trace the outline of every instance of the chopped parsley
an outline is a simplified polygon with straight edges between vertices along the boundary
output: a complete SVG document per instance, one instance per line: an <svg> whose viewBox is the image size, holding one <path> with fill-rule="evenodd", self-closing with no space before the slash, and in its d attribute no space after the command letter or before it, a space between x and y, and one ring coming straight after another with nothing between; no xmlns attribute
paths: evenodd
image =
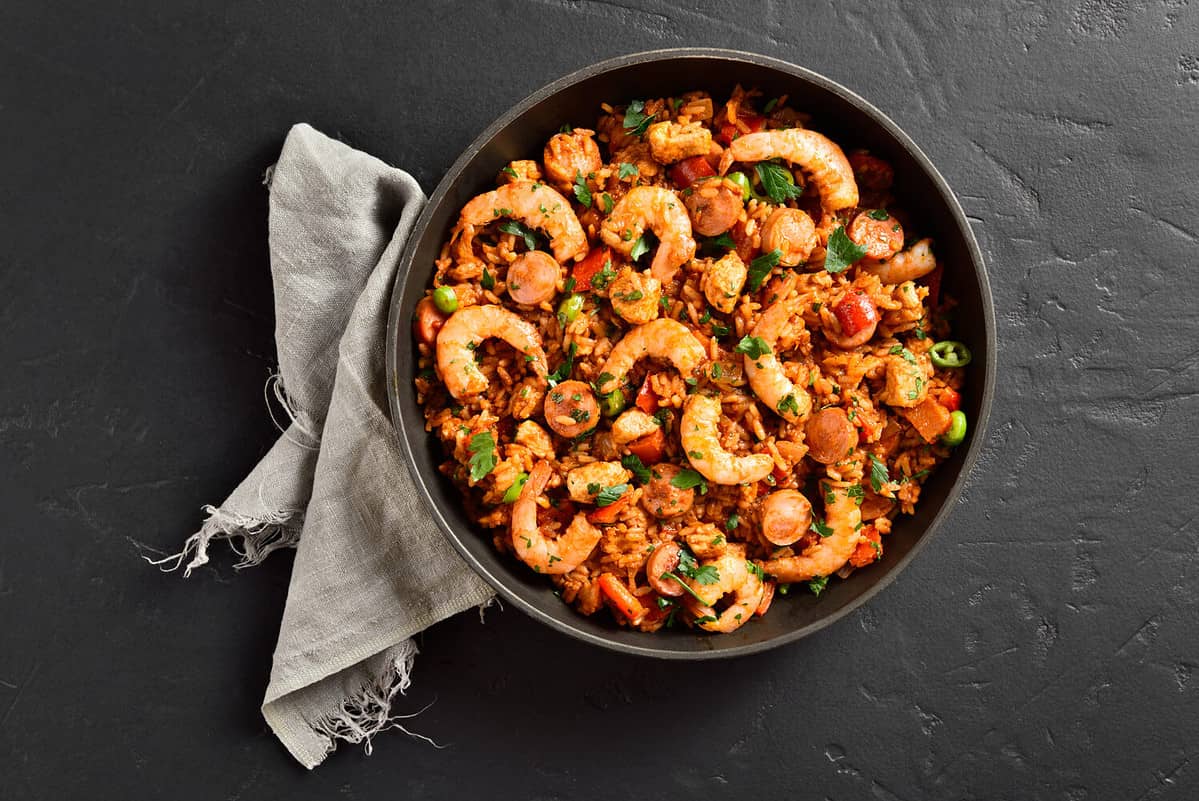
<svg viewBox="0 0 1199 801"><path fill-rule="evenodd" d="M679 562L676 568L677 573L693 580L698 584L707 586L718 583L720 579L719 570L714 565L700 566L692 553L684 547L679 550Z"/></svg>
<svg viewBox="0 0 1199 801"><path fill-rule="evenodd" d="M639 290L634 290L630 292L622 294L618 293L614 295L616 298L623 301L630 302L641 300L645 295Z"/></svg>
<svg viewBox="0 0 1199 801"><path fill-rule="evenodd" d="M598 291L605 290L615 277L616 273L612 269L612 264L610 259L605 261L601 271L592 276L590 283L592 288Z"/></svg>
<svg viewBox="0 0 1199 801"><path fill-rule="evenodd" d="M639 137L644 135L648 127L657 115L644 113L644 102L640 100L634 100L629 103L624 114L623 123L624 129Z"/></svg>
<svg viewBox="0 0 1199 801"><path fill-rule="evenodd" d="M672 418L672 413L670 409L663 408L656 411L652 416L659 427L665 428Z"/></svg>
<svg viewBox="0 0 1199 801"><path fill-rule="evenodd" d="M834 533L832 528L823 521L818 518L814 518L812 523L809 529L816 533L822 538L826 538L830 536Z"/></svg>
<svg viewBox="0 0 1199 801"><path fill-rule="evenodd" d="M580 423L587 422L590 418L590 412L580 408L575 408L570 411L569 416L576 422Z"/></svg>
<svg viewBox="0 0 1199 801"><path fill-rule="evenodd" d="M621 457L621 465L632 472L637 480L642 483L648 483L651 479L651 472L636 454L629 454Z"/></svg>
<svg viewBox="0 0 1199 801"><path fill-rule="evenodd" d="M788 412L795 415L799 415L799 410L798 403L793 393L788 393L778 404L778 410L780 414L784 414Z"/></svg>
<svg viewBox="0 0 1199 801"><path fill-rule="evenodd" d="M486 267L484 266L480 282L483 289L488 290L494 289L495 283L495 277L489 273Z"/></svg>
<svg viewBox="0 0 1199 801"><path fill-rule="evenodd" d="M622 179L639 175L639 170L635 165L627 162L621 162L618 169L618 177Z"/></svg>
<svg viewBox="0 0 1199 801"><path fill-rule="evenodd" d="M468 445L468 450L471 454L469 461L471 481L477 482L492 472L496 465L495 450L495 440L490 430L473 436Z"/></svg>
<svg viewBox="0 0 1199 801"><path fill-rule="evenodd" d="M873 453L869 453L868 457L871 464L870 477L870 481L872 488L876 493L880 491L883 484L889 481L889 475L885 464Z"/></svg>
<svg viewBox="0 0 1199 801"><path fill-rule="evenodd" d="M647 231L640 236L634 244L630 252L630 259L635 262L642 256L649 252L651 245L652 234Z"/></svg>
<svg viewBox="0 0 1199 801"><path fill-rule="evenodd" d="M866 249L856 244L848 237L843 226L838 226L829 237L827 245L827 252L825 260L825 270L830 273L840 273L860 259L866 254Z"/></svg>
<svg viewBox="0 0 1199 801"><path fill-rule="evenodd" d="M502 501L506 504L514 503L518 499L525 484L529 476L526 472L521 472L513 483L507 490L504 495Z"/></svg>
<svg viewBox="0 0 1199 801"><path fill-rule="evenodd" d="M549 374L547 378L552 387L559 383L568 379L573 368L573 362L577 348L576 344L573 342L568 346L566 358L563 362L556 370Z"/></svg>
<svg viewBox="0 0 1199 801"><path fill-rule="evenodd" d="M828 576L819 576L807 582L810 590L814 595L819 596L826 587L828 582Z"/></svg>
<svg viewBox="0 0 1199 801"><path fill-rule="evenodd" d="M732 512L729 516L725 524L725 529L730 532L734 530L739 526L740 520L739 516L737 512Z"/></svg>
<svg viewBox="0 0 1199 801"><path fill-rule="evenodd" d="M770 162L759 162L754 167L767 195L774 204L780 205L791 199L801 196L803 189L794 184L794 179L786 168Z"/></svg>
<svg viewBox="0 0 1199 801"><path fill-rule="evenodd" d="M770 347L761 337L745 336L740 341L735 347L734 351L748 356L752 359L757 359L772 352Z"/></svg>
<svg viewBox="0 0 1199 801"><path fill-rule="evenodd" d="M706 493L708 488L707 483L703 476L697 471L690 468L686 468L672 478L670 481L671 486L680 489L690 489L699 487L701 495Z"/></svg>
<svg viewBox="0 0 1199 801"><path fill-rule="evenodd" d="M746 285L749 291L754 292L759 289L765 279L779 262L782 254L780 249L776 248L760 255L752 260L748 269Z"/></svg>
<svg viewBox="0 0 1199 801"><path fill-rule="evenodd" d="M538 240L536 233L531 229L516 220L507 220L499 225L499 230L522 238L528 250L537 250Z"/></svg>
<svg viewBox="0 0 1199 801"><path fill-rule="evenodd" d="M609 194L605 192L600 197L603 210L605 214L610 214L614 208L615 202Z"/></svg>
<svg viewBox="0 0 1199 801"><path fill-rule="evenodd" d="M592 204L592 194L584 178L580 172L576 172L573 188L574 194L578 201L586 207L590 208Z"/></svg>
<svg viewBox="0 0 1199 801"><path fill-rule="evenodd" d="M854 500L855 504L859 506L863 503L865 494L863 486L855 485L848 488L846 491L848 497Z"/></svg>
<svg viewBox="0 0 1199 801"><path fill-rule="evenodd" d="M602 507L610 506L618 500L629 488L629 484L620 484L614 486L603 488L595 496L597 506Z"/></svg>
<svg viewBox="0 0 1199 801"><path fill-rule="evenodd" d="M879 208L881 209L875 209L867 213L867 216L871 219L878 221L884 221L888 219L890 215L885 209Z"/></svg>
<svg viewBox="0 0 1199 801"><path fill-rule="evenodd" d="M518 174L514 168L510 166L507 166L502 169L503 173L513 178L519 178Z"/></svg>
<svg viewBox="0 0 1199 801"><path fill-rule="evenodd" d="M766 575L764 569L756 563L746 559L746 567L749 571L757 576L760 581L766 581Z"/></svg>

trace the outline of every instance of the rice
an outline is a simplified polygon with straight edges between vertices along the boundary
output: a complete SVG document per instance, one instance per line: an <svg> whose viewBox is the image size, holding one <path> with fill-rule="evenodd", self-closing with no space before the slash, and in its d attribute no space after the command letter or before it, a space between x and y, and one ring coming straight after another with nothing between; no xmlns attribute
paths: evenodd
<svg viewBox="0 0 1199 801"><path fill-rule="evenodd" d="M889 536L895 515L913 513L928 474L951 453L947 445L926 441L909 417L917 403L898 404L895 371L912 370L918 399L948 409L960 403L962 371L931 367L928 350L950 331L942 313L952 302L932 303L930 282L919 278L891 284L857 265L836 273L824 269L830 232L863 214L895 205L888 188L862 188L859 206L830 214L821 207L820 193L799 169L787 172L804 192L780 205L750 164L738 168L755 181L754 196L742 205L726 234L701 240L700 249L662 288L659 317L680 321L702 345L702 367L686 376L667 363L641 358L625 375L622 404L600 397L609 407L591 430L569 438L553 431L580 425L580 405L550 408L546 380L533 369L532 357L502 339L481 337L469 346L475 369L488 381L484 392L453 397L436 358L436 319L431 335L418 324L416 393L430 433L441 442L445 458L438 469L461 488L466 510L502 553L519 554L511 528L515 500L538 464L547 460L552 472L537 502L539 531L550 544L584 516L599 535L586 557L548 576L563 600L585 615L612 609L616 621L648 632L679 624L726 630L699 615L689 597L660 594L660 577L647 576L647 560L663 543L677 543L703 568L737 547L756 569L817 554L825 547L821 513L793 544L780 547L765 540L759 525L765 500L780 490L801 490L818 510L832 480L856 491L863 531ZM508 272L537 229L498 225L519 215L497 212L494 222L461 220L437 254L433 287L452 287L459 308L487 305L508 309L533 326L555 382L569 378L596 387L615 346L634 328L615 312L607 283L579 274L585 259L562 269L545 297L528 306L511 300ZM787 106L787 97L768 99L740 88L720 107L705 91L621 106L602 103L594 142L610 156L576 171L575 183L555 185L574 213L591 250L605 247L600 234L610 211L636 185L670 188L685 207L690 191L676 184L676 164L658 163L637 129L636 121L699 123L712 132L734 136L807 124L808 116ZM769 351L780 357L782 377L811 400L811 412L839 409L851 423L854 441L832 464L816 463L805 421L792 422L758 397L747 381L747 342L774 303L786 303L791 312ZM702 280L712 264L730 248L748 265L773 243L767 221L782 205L805 212L823 229L800 268L772 267L757 291L744 290L720 312L709 304ZM721 416L713 441L734 458L765 454L772 470L762 480L728 484L707 481L690 467L698 455L683 453L678 427L689 398L698 392L720 398ZM563 479L570 471L600 461L629 461L645 438L619 447L608 430L616 413L636 407L655 416L661 452L632 463L645 472L621 487L597 488L594 505L570 500ZM841 308L852 295L875 310L874 334L861 345L838 345L848 335ZM670 492L691 493L689 504L665 513L650 502L664 490L653 483L657 464L683 468L692 486L670 482ZM514 161L496 182L501 186L548 180L560 165ZM883 551L857 534L850 561L832 571L844 576L880 558ZM741 596L735 588L713 610L722 622ZM629 594L622 600L601 587L603 575L614 576ZM605 267L616 274L626 259L611 249ZM580 295L574 317L560 311L559 302ZM636 270L657 257L651 244ZM612 497L602 506L598 494L606 489Z"/></svg>

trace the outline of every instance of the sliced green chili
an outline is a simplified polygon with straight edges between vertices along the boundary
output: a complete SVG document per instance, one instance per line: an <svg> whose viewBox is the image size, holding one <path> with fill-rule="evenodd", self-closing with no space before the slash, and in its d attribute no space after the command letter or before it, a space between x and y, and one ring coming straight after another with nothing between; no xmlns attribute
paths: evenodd
<svg viewBox="0 0 1199 801"><path fill-rule="evenodd" d="M935 366L943 368L959 368L968 365L972 359L972 354L966 345L957 341L946 340L940 341L933 345L929 352L930 358Z"/></svg>

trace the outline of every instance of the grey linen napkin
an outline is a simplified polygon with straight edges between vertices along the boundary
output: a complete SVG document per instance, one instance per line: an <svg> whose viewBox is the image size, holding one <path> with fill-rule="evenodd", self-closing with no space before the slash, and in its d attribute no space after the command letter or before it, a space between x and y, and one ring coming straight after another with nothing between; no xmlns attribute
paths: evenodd
<svg viewBox="0 0 1199 801"><path fill-rule="evenodd" d="M293 420L279 441L219 508L206 507L209 518L176 559L189 559L188 572L207 561L207 548L212 539L228 539L243 556L239 567L257 563L273 550L294 545L298 548L262 711L271 728L296 759L312 769L335 748L337 738L358 743L397 723L389 711L394 695L408 686L416 648L411 636L455 613L490 602L492 591L455 552L433 522L411 478L389 418L384 369L385 335L390 296L402 247L426 199L417 182L406 173L301 124L291 128L276 166L269 173L269 245L275 297L279 380L275 390Z"/></svg>

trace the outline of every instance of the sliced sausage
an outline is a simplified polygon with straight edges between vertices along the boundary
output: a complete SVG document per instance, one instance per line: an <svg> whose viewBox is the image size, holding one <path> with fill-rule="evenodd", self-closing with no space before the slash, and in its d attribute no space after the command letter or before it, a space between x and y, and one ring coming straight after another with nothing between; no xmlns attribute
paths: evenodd
<svg viewBox="0 0 1199 801"><path fill-rule="evenodd" d="M857 440L856 430L844 410L838 407L829 407L816 412L807 422L805 427L806 441L809 448L808 455L816 461L825 464L831 464L844 459Z"/></svg>
<svg viewBox="0 0 1199 801"><path fill-rule="evenodd" d="M557 261L549 254L543 251L529 251L519 255L509 266L506 278L507 290L510 297L517 303L527 305L536 305L552 299L556 293L561 269Z"/></svg>
<svg viewBox="0 0 1199 801"><path fill-rule="evenodd" d="M902 226L899 221L883 210L870 210L859 213L854 219L847 230L848 237L856 244L866 249L865 257L878 260L887 259L901 250L904 243L904 234Z"/></svg>
<svg viewBox="0 0 1199 801"><path fill-rule="evenodd" d="M448 316L437 309L432 297L427 296L417 303L414 318L414 330L419 341L425 344L432 345L435 341L438 333Z"/></svg>
<svg viewBox="0 0 1199 801"><path fill-rule="evenodd" d="M808 530L812 521L812 506L806 497L796 489L783 489L774 491L766 498L761 507L760 528L763 537L772 544L780 546L790 545L801 539Z"/></svg>
<svg viewBox="0 0 1199 801"><path fill-rule="evenodd" d="M642 503L649 512L659 518L670 518L679 516L689 511L694 503L695 489L681 489L672 485L670 481L683 471L679 466L667 462L653 467L651 481L644 487L641 498Z"/></svg>
<svg viewBox="0 0 1199 801"><path fill-rule="evenodd" d="M661 544L655 549L648 559L646 565L646 579L650 586L661 595L669 597L680 597L684 592L682 585L673 578L663 578L664 573L673 572L678 566L680 559L680 548L678 544L669 541Z"/></svg>
<svg viewBox="0 0 1199 801"><path fill-rule="evenodd" d="M590 430L596 426L600 418L599 404L590 387L582 381L569 380L561 383L549 390L546 396L543 409L546 422L553 431L561 436L569 438L576 437Z"/></svg>
<svg viewBox="0 0 1199 801"><path fill-rule="evenodd" d="M729 230L738 220L742 211L742 190L730 180L707 179L694 185L691 192L684 201L691 218L694 231L703 236L716 236Z"/></svg>

